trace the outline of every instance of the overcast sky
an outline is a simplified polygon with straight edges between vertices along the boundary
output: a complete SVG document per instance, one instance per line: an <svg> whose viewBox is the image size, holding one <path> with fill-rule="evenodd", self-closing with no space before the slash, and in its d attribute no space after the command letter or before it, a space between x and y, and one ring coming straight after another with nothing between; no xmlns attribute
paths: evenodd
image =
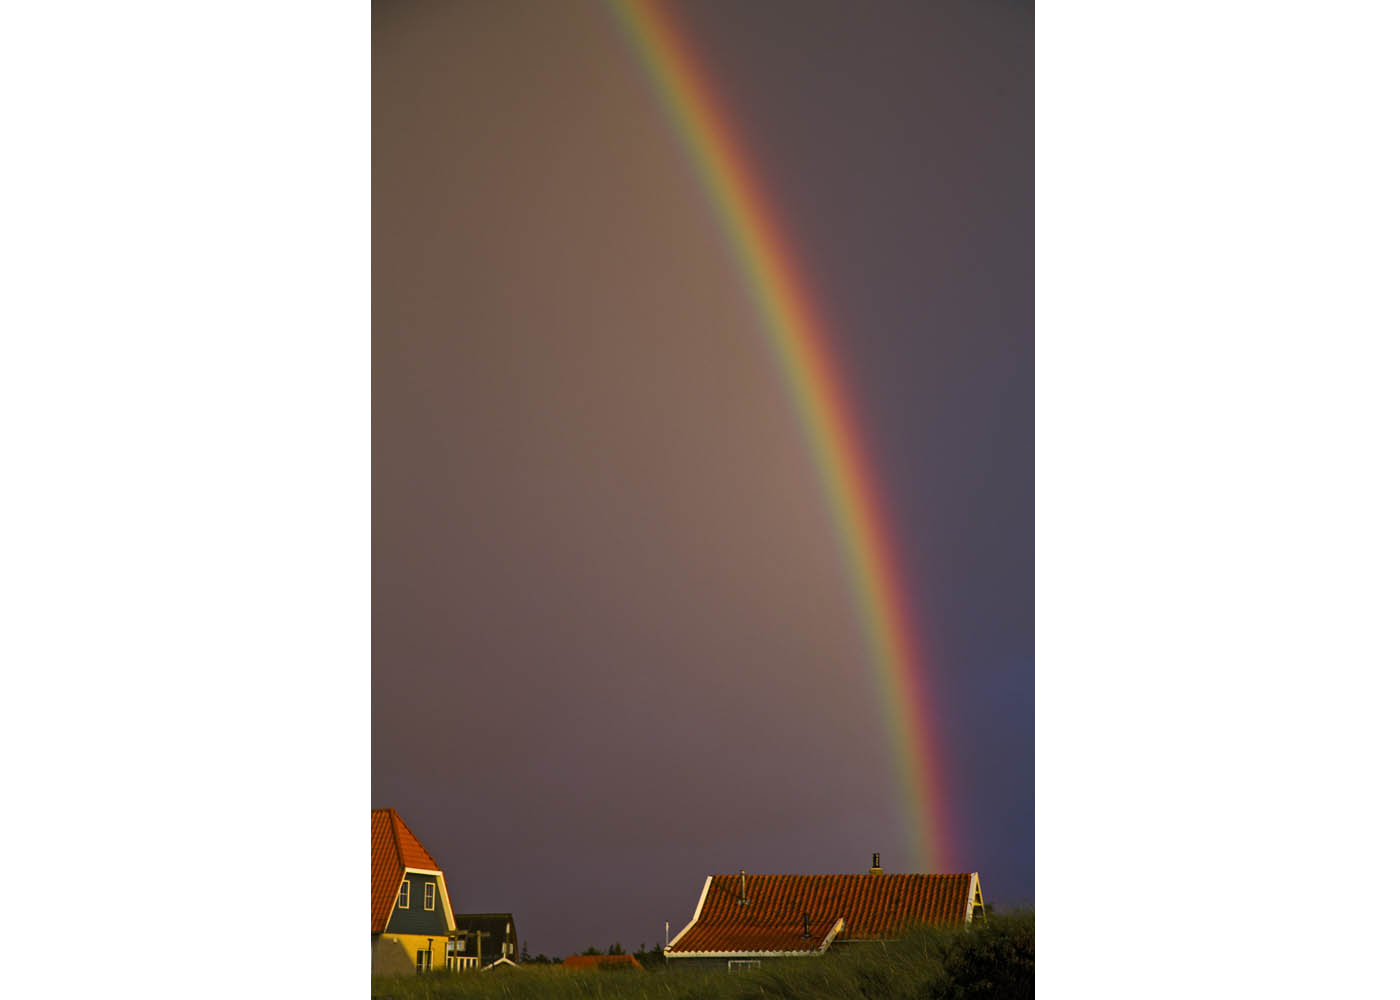
<svg viewBox="0 0 1400 1000"><path fill-rule="evenodd" d="M634 58L601 3L376 3L373 78L373 806L395 806L444 868L456 911L513 911L532 951L563 955L591 946L651 944L689 919L708 873L862 871L878 849L887 870L907 870L904 820L869 658L818 479L731 251ZM1033 8L1020 3L707 2L672 4L817 291L891 511L943 730L955 870L978 870L993 904L1034 900L1033 327Z"/></svg>

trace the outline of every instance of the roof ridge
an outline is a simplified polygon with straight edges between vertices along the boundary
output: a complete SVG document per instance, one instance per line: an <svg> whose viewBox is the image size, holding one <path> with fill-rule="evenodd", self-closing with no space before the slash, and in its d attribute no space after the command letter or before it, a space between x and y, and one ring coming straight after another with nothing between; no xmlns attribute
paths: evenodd
<svg viewBox="0 0 1400 1000"><path fill-rule="evenodd" d="M400 826L407 830L406 822L399 815L395 809L391 808L390 813L391 827L393 831L396 854L401 868L407 868L402 839L400 832Z"/></svg>

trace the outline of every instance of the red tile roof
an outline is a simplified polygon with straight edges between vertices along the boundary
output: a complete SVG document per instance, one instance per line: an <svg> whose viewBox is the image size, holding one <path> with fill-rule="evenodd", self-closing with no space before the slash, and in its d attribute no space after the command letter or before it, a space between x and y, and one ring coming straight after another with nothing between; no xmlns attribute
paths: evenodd
<svg viewBox="0 0 1400 1000"><path fill-rule="evenodd" d="M593 969L617 966L625 968L645 969L631 953L622 955L571 955L564 959L563 966L570 969Z"/></svg>
<svg viewBox="0 0 1400 1000"><path fill-rule="evenodd" d="M697 918L667 949L670 954L798 952L819 952L838 920L845 920L834 941L895 938L912 924L956 925L965 922L974 874L935 874L746 875L744 884L749 902L741 905L741 877L738 873L713 875ZM804 912L810 916L810 925L804 938Z"/></svg>
<svg viewBox="0 0 1400 1000"><path fill-rule="evenodd" d="M372 933L383 932L386 927L403 878L405 867L440 872L440 867L394 809L374 809L371 814L371 909Z"/></svg>

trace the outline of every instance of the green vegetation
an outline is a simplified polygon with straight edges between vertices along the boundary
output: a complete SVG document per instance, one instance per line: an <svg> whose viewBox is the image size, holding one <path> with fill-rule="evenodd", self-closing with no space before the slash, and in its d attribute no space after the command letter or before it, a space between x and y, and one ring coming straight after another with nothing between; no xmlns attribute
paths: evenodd
<svg viewBox="0 0 1400 1000"><path fill-rule="evenodd" d="M899 942L855 944L817 959L765 960L759 969L734 972L688 968L676 962L655 971L568 971L554 965L534 965L518 969L499 968L485 973L437 973L423 976L373 977L372 996L408 1000L656 1000L759 1000L765 998L848 1000L1029 1000L1034 996L1034 921L1032 911L989 915L986 923L964 930L920 928Z"/></svg>

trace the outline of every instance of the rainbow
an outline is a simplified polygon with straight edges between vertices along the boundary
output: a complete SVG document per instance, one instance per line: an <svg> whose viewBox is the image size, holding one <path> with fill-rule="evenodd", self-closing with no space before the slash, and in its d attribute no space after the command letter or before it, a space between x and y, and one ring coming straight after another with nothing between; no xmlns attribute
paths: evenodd
<svg viewBox="0 0 1400 1000"><path fill-rule="evenodd" d="M719 220L758 309L766 337L798 416L834 521L875 672L905 811L912 871L938 872L952 852L936 762L932 706L925 685L917 639L896 559L890 520L879 498L854 411L823 332L816 301L800 280L795 256L717 98L676 22L653 0L606 0L652 85Z"/></svg>

